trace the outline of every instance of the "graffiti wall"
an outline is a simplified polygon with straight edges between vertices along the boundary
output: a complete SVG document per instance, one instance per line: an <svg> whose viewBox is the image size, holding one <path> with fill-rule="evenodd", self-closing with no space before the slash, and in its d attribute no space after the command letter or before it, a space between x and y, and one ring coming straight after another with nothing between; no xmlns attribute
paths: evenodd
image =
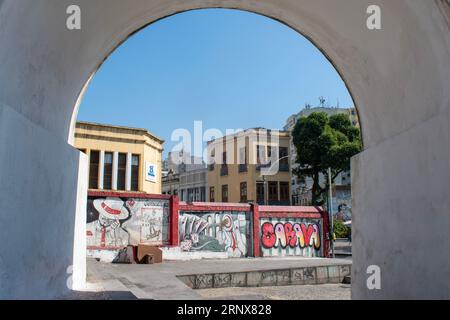
<svg viewBox="0 0 450 320"><path fill-rule="evenodd" d="M179 235L180 247L182 251L187 252L209 251L212 252L225 252L228 257L245 257L249 255L249 250L251 230L250 228L249 213L243 212L233 212L221 211L219 212L180 212L179 217Z"/></svg>
<svg viewBox="0 0 450 320"><path fill-rule="evenodd" d="M86 233L88 250L115 250L123 248L129 245L147 244L150 245L163 245L169 242L170 221L169 216L169 200L163 199L153 199L119 198L111 197L99 198L89 197L87 208L87 224Z"/></svg>
<svg viewBox="0 0 450 320"><path fill-rule="evenodd" d="M260 223L260 240L262 256L294 256L317 257L322 256L322 240L321 236L323 231L321 219L281 218L261 218Z"/></svg>

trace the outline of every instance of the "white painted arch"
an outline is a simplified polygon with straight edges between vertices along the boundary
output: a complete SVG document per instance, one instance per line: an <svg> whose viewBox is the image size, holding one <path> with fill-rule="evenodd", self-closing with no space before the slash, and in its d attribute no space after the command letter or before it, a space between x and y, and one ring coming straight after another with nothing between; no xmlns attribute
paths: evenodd
<svg viewBox="0 0 450 320"><path fill-rule="evenodd" d="M12 182L0 185L0 227L0 239L5 246L0 249L0 297L54 297L66 292L67 267L74 260L73 241L80 247L83 236L74 234L75 224L82 225L83 203L77 200L84 198L85 190L77 184L85 161L67 142L83 89L103 60L132 33L157 20L187 10L218 7L245 10L268 16L288 25L310 39L332 62L347 84L357 106L362 123L365 150L352 161L354 193L354 263L352 293L354 298L387 298L450 297L450 269L446 255L450 250L450 194L448 190L450 154L450 11L446 0L342 0L338 1L316 0L52 0L29 1L0 0L0 181ZM66 30L66 7L77 3L82 9L82 29L77 31ZM376 31L366 29L366 8L374 3L382 8L382 30ZM367 290L365 269L372 264L380 265L382 272L382 290ZM75 264L76 277L83 278L82 261Z"/></svg>

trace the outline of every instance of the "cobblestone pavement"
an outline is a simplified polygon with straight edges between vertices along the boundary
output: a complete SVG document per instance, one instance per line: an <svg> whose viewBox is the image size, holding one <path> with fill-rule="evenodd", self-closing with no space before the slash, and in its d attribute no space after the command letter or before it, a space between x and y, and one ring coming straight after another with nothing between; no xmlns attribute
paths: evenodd
<svg viewBox="0 0 450 320"><path fill-rule="evenodd" d="M338 284L325 284L323 285L297 285L289 286L267 287L224 288L218 289L208 289L194 290L204 299L231 300L243 300L247 299L251 300L255 299L256 300L351 300L351 292L350 285Z"/></svg>

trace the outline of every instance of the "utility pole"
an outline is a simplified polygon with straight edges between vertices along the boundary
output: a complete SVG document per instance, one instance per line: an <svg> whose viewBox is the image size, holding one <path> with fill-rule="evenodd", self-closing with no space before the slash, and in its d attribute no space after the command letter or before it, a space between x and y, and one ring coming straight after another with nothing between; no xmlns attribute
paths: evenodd
<svg viewBox="0 0 450 320"><path fill-rule="evenodd" d="M329 209L330 221L331 239L331 243L332 257L335 258L334 243L334 220L333 216L332 197L332 189L331 172L331 168L328 168L328 174L329 194L329 202L328 200L329 206L328 204Z"/></svg>

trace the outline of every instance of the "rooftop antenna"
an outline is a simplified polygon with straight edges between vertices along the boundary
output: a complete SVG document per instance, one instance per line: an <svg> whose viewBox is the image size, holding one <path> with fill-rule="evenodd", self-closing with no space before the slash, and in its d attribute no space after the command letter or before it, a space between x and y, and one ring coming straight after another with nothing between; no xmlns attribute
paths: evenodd
<svg viewBox="0 0 450 320"><path fill-rule="evenodd" d="M319 96L320 106L323 108L325 104L325 102L326 101L323 96L321 96L320 98Z"/></svg>

